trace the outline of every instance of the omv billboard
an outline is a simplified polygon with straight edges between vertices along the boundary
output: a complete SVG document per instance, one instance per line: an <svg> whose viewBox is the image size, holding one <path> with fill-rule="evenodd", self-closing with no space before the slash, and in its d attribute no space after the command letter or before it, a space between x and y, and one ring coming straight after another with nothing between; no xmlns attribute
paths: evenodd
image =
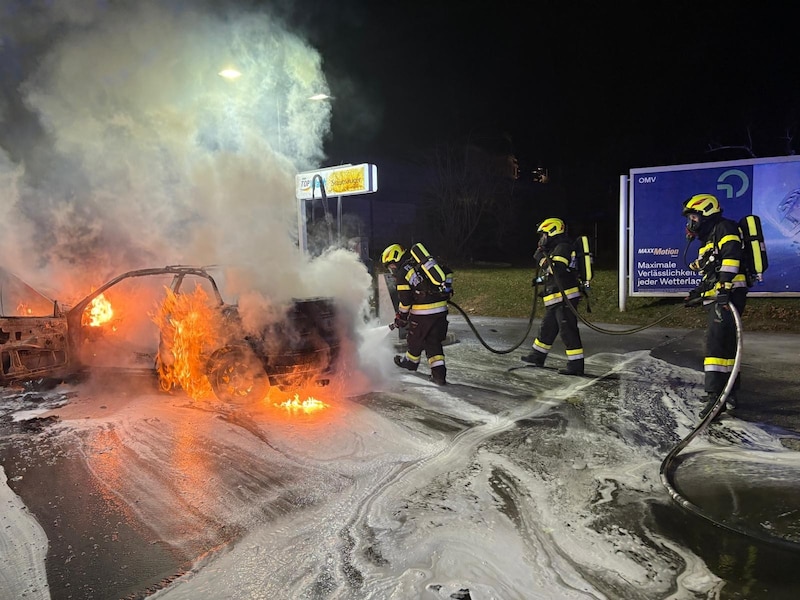
<svg viewBox="0 0 800 600"><path fill-rule="evenodd" d="M629 295L656 296L683 295L699 283L699 276L688 269L688 264L697 257L700 242L696 240L687 246L685 234L685 218L681 215L683 201L696 194L709 192L718 198L725 217L738 221L744 215L757 214L761 219L769 263L763 282L751 287L751 294L769 296L800 296L800 157L781 157L775 158L670 166L631 170L628 181L628 212L627 269Z"/></svg>

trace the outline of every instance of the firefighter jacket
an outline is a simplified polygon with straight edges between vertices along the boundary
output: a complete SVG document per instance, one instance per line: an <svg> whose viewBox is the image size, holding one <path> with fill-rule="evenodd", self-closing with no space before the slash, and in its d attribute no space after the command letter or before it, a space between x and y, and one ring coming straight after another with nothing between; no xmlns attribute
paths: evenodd
<svg viewBox="0 0 800 600"><path fill-rule="evenodd" d="M573 253L573 242L564 234L549 237L544 247L539 247L534 256L537 265L543 274L543 281L544 289L541 293L545 307L554 306L563 301L564 295L569 299L581 297L581 290L577 272L570 267Z"/></svg>
<svg viewBox="0 0 800 600"><path fill-rule="evenodd" d="M397 288L399 304L398 312L406 318L408 314L415 315L427 315L441 313L448 314L447 302L453 294L452 286L453 272L447 267L440 264L445 276L445 282L440 286L435 285L425 274L420 265L406 252L399 262L397 274Z"/></svg>
<svg viewBox="0 0 800 600"><path fill-rule="evenodd" d="M691 270L701 273L703 278L697 289L699 293L704 299L704 303L714 300L719 289L729 292L733 289L748 287L746 276L742 268L743 250L741 235L738 225L735 221L720 216L709 229L708 233L698 236L701 242L697 259L688 266Z"/></svg>

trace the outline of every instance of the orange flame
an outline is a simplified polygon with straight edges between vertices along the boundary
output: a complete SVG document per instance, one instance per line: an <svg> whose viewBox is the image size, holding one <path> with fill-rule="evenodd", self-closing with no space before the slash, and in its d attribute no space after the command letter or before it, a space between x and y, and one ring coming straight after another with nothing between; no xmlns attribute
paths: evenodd
<svg viewBox="0 0 800 600"><path fill-rule="evenodd" d="M198 285L192 294L176 294L167 288L166 297L153 319L160 329L161 338L158 373L161 387L165 390L180 386L192 399L201 399L212 395L211 387L205 373L208 349L214 347L218 338L218 327L217 316L210 304L207 293Z"/></svg>
<svg viewBox="0 0 800 600"><path fill-rule="evenodd" d="M113 318L114 312L110 302L105 297L102 292L88 305L84 311L82 318L82 325L94 327L98 327L108 322Z"/></svg>
<svg viewBox="0 0 800 600"><path fill-rule="evenodd" d="M329 407L322 401L310 396L304 400L300 400L299 394L295 393L294 397L283 402L279 403L274 403L276 407L284 408L288 411L293 412L302 412L307 414L319 411Z"/></svg>
<svg viewBox="0 0 800 600"><path fill-rule="evenodd" d="M20 316L30 316L33 312L31 308L25 304L21 302L20 302L17 307L17 314Z"/></svg>

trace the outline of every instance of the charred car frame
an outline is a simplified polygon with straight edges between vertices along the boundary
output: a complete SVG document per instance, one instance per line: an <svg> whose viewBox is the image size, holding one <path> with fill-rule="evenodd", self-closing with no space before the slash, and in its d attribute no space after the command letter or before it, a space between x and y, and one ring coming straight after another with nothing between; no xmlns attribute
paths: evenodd
<svg viewBox="0 0 800 600"><path fill-rule="evenodd" d="M95 344L104 334L90 329L84 322L87 309L98 297L124 282L140 278L167 278L170 282L164 286L178 296L193 281L202 283L214 311L221 321L224 335L203 357L206 376L215 395L225 401L264 397L271 386L285 387L309 384L325 385L339 366L344 335L346 329L331 298L294 299L285 309L284 317L249 334L244 331L238 305L224 302L215 280L205 267L168 266L126 272L100 286L73 306L67 308L52 300L52 314L45 316L0 316L0 386L37 380L61 380L90 374L95 369L134 369L154 373L169 368L170 360L165 360L163 343L158 339L153 345L159 347L149 350L132 349L123 365L93 366L92 359L109 357L110 353Z"/></svg>

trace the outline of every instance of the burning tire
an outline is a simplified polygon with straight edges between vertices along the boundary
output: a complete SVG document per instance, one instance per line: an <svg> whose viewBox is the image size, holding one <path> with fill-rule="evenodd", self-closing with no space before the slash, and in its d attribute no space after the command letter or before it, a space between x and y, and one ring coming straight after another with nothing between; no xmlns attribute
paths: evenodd
<svg viewBox="0 0 800 600"><path fill-rule="evenodd" d="M207 376L212 389L219 400L227 402L233 402L245 400L260 400L266 396L270 387L269 379L262 365L249 348L237 346L226 346L215 351L211 356L207 365Z"/></svg>

